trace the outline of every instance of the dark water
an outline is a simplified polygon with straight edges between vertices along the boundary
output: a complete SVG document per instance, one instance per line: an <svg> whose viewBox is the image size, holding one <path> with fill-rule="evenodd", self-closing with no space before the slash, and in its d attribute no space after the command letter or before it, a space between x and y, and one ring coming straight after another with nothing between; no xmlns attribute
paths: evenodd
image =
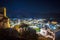
<svg viewBox="0 0 60 40"><path fill-rule="evenodd" d="M56 40L60 40L60 31L59 31L57 32L56 33Z"/></svg>

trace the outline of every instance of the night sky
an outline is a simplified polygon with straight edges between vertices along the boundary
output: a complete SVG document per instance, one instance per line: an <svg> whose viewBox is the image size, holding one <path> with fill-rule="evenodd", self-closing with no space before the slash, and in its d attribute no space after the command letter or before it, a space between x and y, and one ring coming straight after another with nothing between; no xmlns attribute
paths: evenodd
<svg viewBox="0 0 60 40"><path fill-rule="evenodd" d="M33 17L36 18L40 18L41 16L41 18L45 17L49 18L47 17L52 17L59 18L60 16L60 1L56 0L48 0L50 1L46 0L0 0L0 6L2 7L6 7L7 9L7 15L8 17L12 17L25 18L29 18Z"/></svg>

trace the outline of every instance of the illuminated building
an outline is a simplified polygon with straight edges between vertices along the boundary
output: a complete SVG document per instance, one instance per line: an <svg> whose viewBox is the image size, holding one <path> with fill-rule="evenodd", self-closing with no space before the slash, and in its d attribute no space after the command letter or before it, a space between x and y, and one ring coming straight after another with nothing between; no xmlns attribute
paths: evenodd
<svg viewBox="0 0 60 40"><path fill-rule="evenodd" d="M50 22L53 24L57 24L59 22L55 21Z"/></svg>
<svg viewBox="0 0 60 40"><path fill-rule="evenodd" d="M1 7L0 10L0 14L3 14L6 18L6 8L5 7Z"/></svg>
<svg viewBox="0 0 60 40"><path fill-rule="evenodd" d="M1 7L0 10L0 18L1 16L6 18L7 18L6 22L7 21L5 24L6 28L8 27L9 29L10 26L9 19L6 15L6 8L5 7ZM2 16L2 15L3 15L4 16ZM3 21L3 23L4 23L4 22Z"/></svg>

